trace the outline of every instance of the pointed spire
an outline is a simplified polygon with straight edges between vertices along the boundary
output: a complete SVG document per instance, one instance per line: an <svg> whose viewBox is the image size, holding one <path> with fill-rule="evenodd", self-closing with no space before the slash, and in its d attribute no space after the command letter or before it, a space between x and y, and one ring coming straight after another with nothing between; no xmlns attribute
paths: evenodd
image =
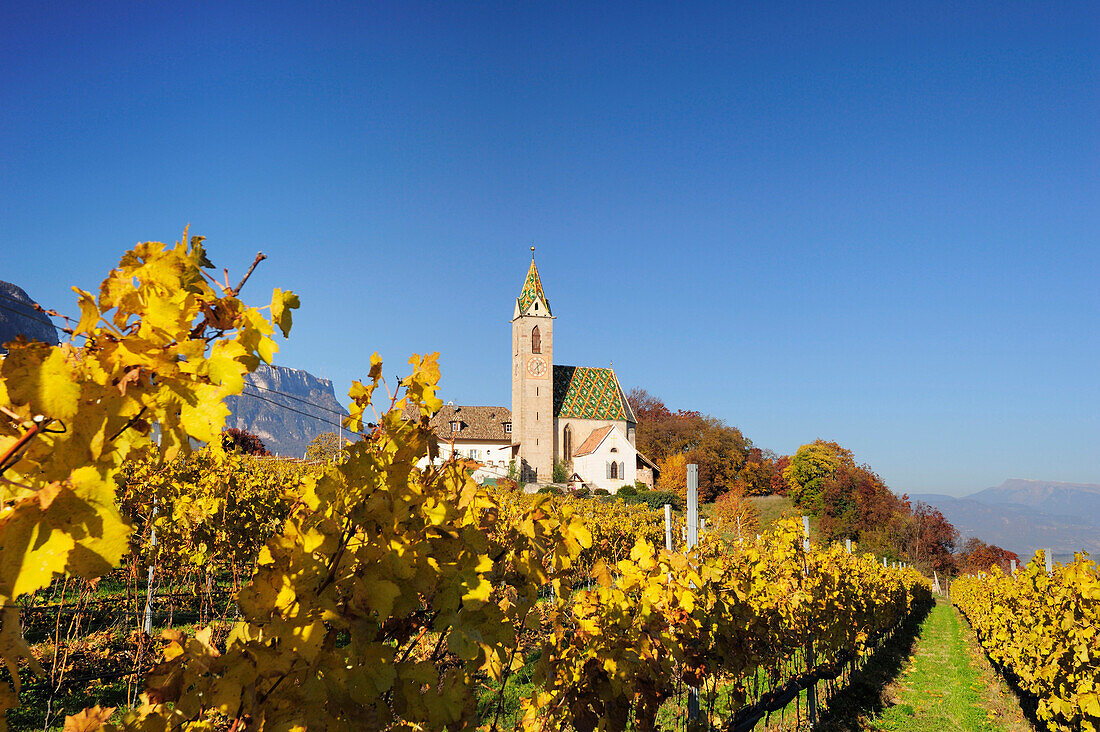
<svg viewBox="0 0 1100 732"><path fill-rule="evenodd" d="M518 302L519 310L520 314L525 313L537 296L544 303L547 316L551 315L550 306L549 302L544 293L541 282L534 259L534 246L532 246L532 259Z"/></svg>

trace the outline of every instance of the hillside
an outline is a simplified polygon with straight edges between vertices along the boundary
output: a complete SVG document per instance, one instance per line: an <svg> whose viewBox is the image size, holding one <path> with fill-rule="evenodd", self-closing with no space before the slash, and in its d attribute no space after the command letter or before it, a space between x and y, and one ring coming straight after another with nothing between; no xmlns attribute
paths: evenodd
<svg viewBox="0 0 1100 732"><path fill-rule="evenodd" d="M1000 486L986 489L970 495L969 498L987 504L1013 504L1031 507L1050 514L1079 517L1100 517L1100 485L1017 479L1008 479Z"/></svg>
<svg viewBox="0 0 1100 732"><path fill-rule="evenodd" d="M33 309L35 303L23 289L9 282L0 281L0 354L7 353L2 344L13 340L20 334L30 340L36 340L54 345L58 343L57 332L46 315Z"/></svg>
<svg viewBox="0 0 1100 732"><path fill-rule="evenodd" d="M270 453L300 458L309 444L321 432L338 431L341 418L348 412L336 399L331 380L317 377L305 371L278 366L273 367L262 364L255 372L246 376L245 390L241 396L227 398L226 403L232 414L226 421L226 428L244 429L259 436Z"/></svg>
<svg viewBox="0 0 1100 732"><path fill-rule="evenodd" d="M1062 557L1067 557L1076 551L1086 550L1096 555L1100 551L1100 486L1012 479L999 486L983 490L962 498L933 494L913 494L910 498L928 503L941 510L949 521L960 531L961 541L974 536L1016 552L1023 558L1030 558L1036 550L1049 547Z"/></svg>

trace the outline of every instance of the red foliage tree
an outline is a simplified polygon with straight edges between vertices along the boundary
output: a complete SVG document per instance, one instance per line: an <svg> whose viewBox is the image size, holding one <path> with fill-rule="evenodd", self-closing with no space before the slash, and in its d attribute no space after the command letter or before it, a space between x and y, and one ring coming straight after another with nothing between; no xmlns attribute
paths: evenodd
<svg viewBox="0 0 1100 732"><path fill-rule="evenodd" d="M263 456L270 455L261 439L255 434L236 428L229 428L222 433L223 450L230 451L236 450L246 454Z"/></svg>
<svg viewBox="0 0 1100 732"><path fill-rule="evenodd" d="M736 428L717 418L692 410L671 411L659 398L638 387L628 393L627 398L637 418L636 443L637 449L656 462L662 463L673 455L685 455L688 463L697 463L699 472L699 499L704 502L711 501L723 492L736 485L738 474L753 444Z"/></svg>
<svg viewBox="0 0 1100 732"><path fill-rule="evenodd" d="M934 570L939 574L953 574L956 570L956 559L953 553L958 535L957 530L938 509L923 502L918 501L911 509L912 520L910 524L908 554L919 567Z"/></svg>
<svg viewBox="0 0 1100 732"><path fill-rule="evenodd" d="M1010 567L1011 560L1020 561L1016 553L994 545L988 544L976 537L971 537L963 545L957 558L959 573L970 573L989 572L992 567L996 566L1007 572Z"/></svg>
<svg viewBox="0 0 1100 732"><path fill-rule="evenodd" d="M783 475L784 471L790 463L790 456L785 455L777 458L774 464L774 471L771 480L771 493L777 495L786 496L789 489L789 485Z"/></svg>

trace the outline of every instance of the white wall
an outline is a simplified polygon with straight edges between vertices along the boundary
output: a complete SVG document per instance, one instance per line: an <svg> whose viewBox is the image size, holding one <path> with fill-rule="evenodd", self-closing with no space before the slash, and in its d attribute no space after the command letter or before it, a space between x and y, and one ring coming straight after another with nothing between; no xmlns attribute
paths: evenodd
<svg viewBox="0 0 1100 732"><path fill-rule="evenodd" d="M604 439L596 451L591 454L573 458L574 470L584 479L585 483L596 488L603 488L613 494L624 485L633 485L636 479L636 470L637 454L634 446L630 444L625 431L620 425L616 426ZM622 463L623 471L617 479L607 479L607 464L613 461Z"/></svg>
<svg viewBox="0 0 1100 732"><path fill-rule="evenodd" d="M478 441L456 440L453 446L453 450L461 457L470 458L482 463L489 467L501 467L506 471L511 457L512 449L510 444L497 441ZM444 461L450 458L452 453L452 445L439 440L438 447L439 451L438 460Z"/></svg>
<svg viewBox="0 0 1100 732"><path fill-rule="evenodd" d="M471 458L483 464L472 474L475 481L482 482L488 478L507 478L509 462L512 458L512 449L510 444L498 441L456 441L453 450L461 458ZM432 462L439 464L449 459L452 455L452 448L451 444L438 441L439 454ZM422 458L418 463L418 467L422 468L428 464L428 458Z"/></svg>

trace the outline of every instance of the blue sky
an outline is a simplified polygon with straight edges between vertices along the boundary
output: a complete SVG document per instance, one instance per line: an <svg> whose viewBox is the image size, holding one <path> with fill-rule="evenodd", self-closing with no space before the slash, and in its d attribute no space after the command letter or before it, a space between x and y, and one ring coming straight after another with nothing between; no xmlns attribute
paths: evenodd
<svg viewBox="0 0 1100 732"><path fill-rule="evenodd" d="M258 249L269 255L245 293L264 303L274 285L299 291L304 304L279 362L333 378L340 393L381 351L389 374L402 373L409 353L440 350L446 399L508 405L510 315L535 242L540 272L555 313L556 362L614 366L625 387L643 386L673 407L693 408L725 418L762 446L786 453L817 437L838 440L900 491L966 493L1015 477L1100 482L1098 235L1100 231L1100 12L1093 3L766 3L575 3L450 4L4 3L0 23L0 274L48 306L75 311L69 285L93 288L126 248L141 239L176 240L185 225L206 236L214 262L240 274Z"/></svg>

